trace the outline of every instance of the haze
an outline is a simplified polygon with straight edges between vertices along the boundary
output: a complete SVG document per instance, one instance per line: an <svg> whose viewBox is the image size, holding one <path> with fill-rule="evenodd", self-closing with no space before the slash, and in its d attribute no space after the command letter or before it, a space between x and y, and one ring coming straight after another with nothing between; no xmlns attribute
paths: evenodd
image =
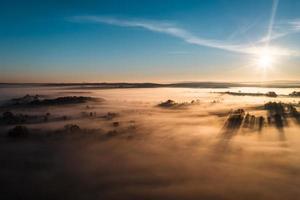
<svg viewBox="0 0 300 200"><path fill-rule="evenodd" d="M300 199L300 67L300 12L300 0L163 0L113 0L9 1L3 0L0 6L0 199L19 200L51 199L78 200L132 200L136 199L181 200L295 200Z"/></svg>

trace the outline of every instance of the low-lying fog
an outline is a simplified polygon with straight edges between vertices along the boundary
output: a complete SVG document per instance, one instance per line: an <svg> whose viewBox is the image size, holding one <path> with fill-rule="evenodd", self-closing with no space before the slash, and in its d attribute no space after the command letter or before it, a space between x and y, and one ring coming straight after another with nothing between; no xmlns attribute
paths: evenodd
<svg viewBox="0 0 300 200"><path fill-rule="evenodd" d="M1 88L1 103L5 103L8 99L37 94L42 95L46 98L55 98L65 96L85 96L97 98L102 100L70 105L11 107L3 107L0 114L9 111L13 113L40 116L49 113L49 117L44 121L0 125L0 181L1 185L0 194L1 199L173 199L223 199L243 199L294 200L300 198L300 125L294 118L287 117L283 128L265 122L261 131L241 127L228 137L224 133L224 127L231 111L239 108L252 115L267 117L268 113L263 107L265 103L272 101L291 103L299 110L299 99L281 95L275 98L262 96L235 96L218 93L226 91L263 92L274 91L278 94L286 95L297 89L232 88L226 89L186 89L174 88L69 90L65 88ZM11 138L6 135L11 129L20 124L28 128L30 135L24 138ZM76 134L63 129L66 124L78 125L84 133ZM164 107L156 106L169 99L174 100L179 106ZM182 106L182 102L189 102Z"/></svg>

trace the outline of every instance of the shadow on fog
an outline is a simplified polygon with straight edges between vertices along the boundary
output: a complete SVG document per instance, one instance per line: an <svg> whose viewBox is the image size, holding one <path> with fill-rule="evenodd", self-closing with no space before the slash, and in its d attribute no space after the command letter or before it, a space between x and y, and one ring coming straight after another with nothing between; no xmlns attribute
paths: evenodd
<svg viewBox="0 0 300 200"><path fill-rule="evenodd" d="M233 137L241 130L241 133L249 132L258 133L262 133L263 128L267 126L272 126L276 128L278 132L280 140L285 140L285 133L284 128L290 125L288 119L292 119L294 121L298 124L300 124L300 115L294 105L279 102L269 102L259 109L267 111L266 120L264 116L257 116L246 113L244 109L238 109L230 112L221 131L221 137L224 139L230 139Z"/></svg>
<svg viewBox="0 0 300 200"><path fill-rule="evenodd" d="M256 117L255 115L251 115L248 113L246 114L244 109L238 109L230 112L228 117L226 120L221 132L220 146L223 147L220 149L226 150L230 141L234 136L238 134L238 133L242 128L242 132L254 132L261 133L263 128L265 124L265 117L261 116Z"/></svg>
<svg viewBox="0 0 300 200"><path fill-rule="evenodd" d="M225 152L228 150L231 139L239 133L243 134L248 133L254 133L263 134L263 128L267 126L271 126L275 127L278 133L278 137L280 141L285 141L286 139L284 128L289 125L288 118L292 119L298 124L300 124L300 115L295 106L291 104L287 104L279 102L280 103L274 102L269 102L264 105L261 109L267 111L267 121L264 116L257 116L246 113L244 109L240 109L234 110L229 113L224 125L221 131L220 138L219 142L216 149L220 151Z"/></svg>
<svg viewBox="0 0 300 200"><path fill-rule="evenodd" d="M284 127L285 127L289 125L288 118L290 118L294 120L297 124L300 124L300 115L294 105L280 102L269 102L264 105L264 109L267 110L268 114L267 121L268 121L268 125L274 125L278 131L279 135L279 139L284 140L286 139L284 131Z"/></svg>

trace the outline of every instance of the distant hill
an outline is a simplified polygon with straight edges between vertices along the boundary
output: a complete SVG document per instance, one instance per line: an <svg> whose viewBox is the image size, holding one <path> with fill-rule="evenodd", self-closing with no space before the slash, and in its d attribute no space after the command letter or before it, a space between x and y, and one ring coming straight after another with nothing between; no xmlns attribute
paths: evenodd
<svg viewBox="0 0 300 200"><path fill-rule="evenodd" d="M33 86L46 87L70 87L76 89L103 89L126 88L159 88L163 87L180 88L218 88L241 87L259 87L282 88L300 88L300 81L282 81L277 81L255 82L190 82L168 83L125 83L127 82L108 83L104 82L100 83L0 83L0 87L22 87L20 86L27 87Z"/></svg>

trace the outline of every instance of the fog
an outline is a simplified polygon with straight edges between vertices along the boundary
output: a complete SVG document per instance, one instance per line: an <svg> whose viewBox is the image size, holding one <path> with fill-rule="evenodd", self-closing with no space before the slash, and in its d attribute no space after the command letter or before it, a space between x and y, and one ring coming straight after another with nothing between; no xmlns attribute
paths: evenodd
<svg viewBox="0 0 300 200"><path fill-rule="evenodd" d="M282 130L266 123L261 131L240 128L230 137L225 137L223 129L230 112L239 108L252 115L266 117L268 113L262 106L269 101L292 103L299 109L299 99L289 97L277 97L233 96L217 93L224 91L244 91L244 88L214 89L156 88L142 89L101 89L90 90L84 89L52 88L1 88L1 102L28 94L39 94L51 98L62 96L89 96L105 100L62 106L16 107L2 108L1 113L8 110L14 113L21 113L31 115L43 115L47 112L51 113L48 121L43 123L25 123L33 137L19 139L6 137L7 133L14 125L0 125L1 141L0 148L1 168L0 173L1 193L5 199L208 199L275 199L297 199L300 195L300 141L299 126L293 118L287 118L287 123ZM87 131L79 134L71 133L62 136L57 130L62 130L66 124L75 124ZM183 106L164 108L156 105L170 98L180 104L186 102ZM279 94L287 94L296 89L270 89L252 88L251 91L263 92L272 90ZM65 120L59 120L61 116L66 116ZM197 103L190 103L193 99ZM248 87L245 91L250 92Z"/></svg>

